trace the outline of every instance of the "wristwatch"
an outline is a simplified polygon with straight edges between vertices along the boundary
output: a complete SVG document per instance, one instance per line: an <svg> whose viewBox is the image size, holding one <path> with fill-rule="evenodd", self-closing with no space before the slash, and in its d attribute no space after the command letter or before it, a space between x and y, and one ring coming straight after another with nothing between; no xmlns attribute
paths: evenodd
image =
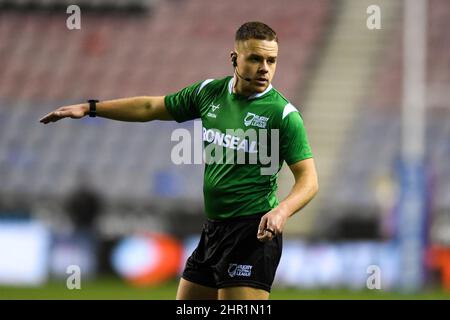
<svg viewBox="0 0 450 320"><path fill-rule="evenodd" d="M96 117L96 103L100 102L98 101L100 100L90 99L88 100L89 106L89 117Z"/></svg>

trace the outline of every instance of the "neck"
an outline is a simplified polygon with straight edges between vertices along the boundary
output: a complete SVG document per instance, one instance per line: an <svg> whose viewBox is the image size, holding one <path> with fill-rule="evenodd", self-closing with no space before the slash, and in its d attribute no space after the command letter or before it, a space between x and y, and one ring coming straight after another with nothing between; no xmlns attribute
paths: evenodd
<svg viewBox="0 0 450 320"><path fill-rule="evenodd" d="M246 90L244 80L240 79L235 72L233 79L233 87L232 89L233 93L247 97L248 97L254 94L254 92L250 92L249 90Z"/></svg>

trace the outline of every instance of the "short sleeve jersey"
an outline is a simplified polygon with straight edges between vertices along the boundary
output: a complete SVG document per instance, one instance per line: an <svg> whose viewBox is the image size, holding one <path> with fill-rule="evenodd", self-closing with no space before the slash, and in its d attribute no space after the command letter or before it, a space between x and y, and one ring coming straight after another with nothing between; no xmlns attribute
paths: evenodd
<svg viewBox="0 0 450 320"><path fill-rule="evenodd" d="M201 119L205 164L203 188L205 209L208 218L220 220L233 217L253 215L268 212L279 204L276 194L278 173L282 166L283 161L290 165L313 156L308 140L302 117L297 109L271 85L263 92L247 97L233 93L233 77L226 77L222 79L210 79L198 82L164 98L167 110L178 123L195 119Z"/></svg>

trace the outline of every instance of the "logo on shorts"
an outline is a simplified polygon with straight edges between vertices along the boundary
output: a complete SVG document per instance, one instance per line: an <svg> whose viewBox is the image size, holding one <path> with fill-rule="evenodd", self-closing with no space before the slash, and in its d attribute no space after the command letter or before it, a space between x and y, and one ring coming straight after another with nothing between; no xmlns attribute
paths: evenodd
<svg viewBox="0 0 450 320"><path fill-rule="evenodd" d="M238 276L242 276L247 277L251 276L251 271L253 266L249 265L243 265L233 264L229 264L228 273L230 277Z"/></svg>

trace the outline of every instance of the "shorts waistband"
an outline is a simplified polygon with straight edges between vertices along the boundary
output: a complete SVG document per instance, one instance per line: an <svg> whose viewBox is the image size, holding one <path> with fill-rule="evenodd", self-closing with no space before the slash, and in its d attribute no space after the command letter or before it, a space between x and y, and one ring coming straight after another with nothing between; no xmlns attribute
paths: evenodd
<svg viewBox="0 0 450 320"><path fill-rule="evenodd" d="M268 212L262 212L264 213L259 213L250 215L234 217L223 219L213 219L207 218L207 223L216 225L219 224L224 224L242 221L251 220L259 220L263 215L267 213Z"/></svg>

